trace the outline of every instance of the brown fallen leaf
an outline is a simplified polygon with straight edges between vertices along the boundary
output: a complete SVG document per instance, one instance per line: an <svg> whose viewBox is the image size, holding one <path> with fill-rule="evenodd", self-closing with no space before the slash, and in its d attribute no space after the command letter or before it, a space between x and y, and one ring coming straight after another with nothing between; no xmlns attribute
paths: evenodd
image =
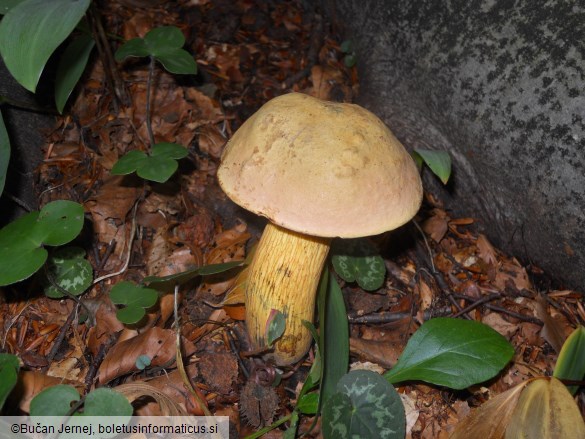
<svg viewBox="0 0 585 439"><path fill-rule="evenodd" d="M449 218L446 214L442 209L436 208L432 210L434 216L432 216L423 222L422 227L423 231L431 237L435 242L439 243L444 237L448 230L448 226Z"/></svg>
<svg viewBox="0 0 585 439"><path fill-rule="evenodd" d="M401 352L401 347L387 341L367 340L351 337L350 340L350 352L365 360L378 364L388 369L395 365Z"/></svg>
<svg viewBox="0 0 585 439"><path fill-rule="evenodd" d="M11 393L8 401L23 411L28 413L30 408L30 401L40 392L46 388L61 384L70 384L75 386L79 391L83 391L84 385L83 383L50 376L37 371L33 371L21 370L19 373L19 379L15 387Z"/></svg>
<svg viewBox="0 0 585 439"><path fill-rule="evenodd" d="M548 304L545 298L539 295L536 299L535 311L537 316L544 324L540 333L540 336L547 341L554 350L559 353L567 336L565 333L564 328L560 321L552 317L552 316L548 311Z"/></svg>
<svg viewBox="0 0 585 439"><path fill-rule="evenodd" d="M176 335L174 331L157 327L153 327L131 339L118 343L111 348L102 363L98 372L100 384L105 384L113 379L133 372L137 372L138 370L135 364L137 358L141 355L148 355L151 359L151 367L169 367L174 363L176 351L175 349ZM191 355L195 350L193 344L184 339L183 344L185 357Z"/></svg>
<svg viewBox="0 0 585 439"><path fill-rule="evenodd" d="M495 249L484 234L480 234L476 240L477 252L478 256L486 263L490 265L497 265L497 254Z"/></svg>
<svg viewBox="0 0 585 439"><path fill-rule="evenodd" d="M159 416L187 416L188 412L173 398L167 395L157 388L149 384L136 382L119 385L113 389L125 396L131 403L142 397L149 397L153 399L160 408Z"/></svg>

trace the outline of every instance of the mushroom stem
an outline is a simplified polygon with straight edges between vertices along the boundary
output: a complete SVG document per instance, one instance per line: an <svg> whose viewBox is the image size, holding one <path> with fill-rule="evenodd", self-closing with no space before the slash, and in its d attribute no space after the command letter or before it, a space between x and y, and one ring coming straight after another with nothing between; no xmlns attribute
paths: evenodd
<svg viewBox="0 0 585 439"><path fill-rule="evenodd" d="M303 358L311 345L311 335L301 321L313 322L316 293L321 274L330 246L330 238L323 238L304 235L270 223L265 228L256 250L255 258L250 266L245 298L246 306L246 321L251 340L255 348L266 348L267 324L273 310L281 311L287 320L284 333L274 344L274 351L270 354L278 366L292 364Z"/></svg>

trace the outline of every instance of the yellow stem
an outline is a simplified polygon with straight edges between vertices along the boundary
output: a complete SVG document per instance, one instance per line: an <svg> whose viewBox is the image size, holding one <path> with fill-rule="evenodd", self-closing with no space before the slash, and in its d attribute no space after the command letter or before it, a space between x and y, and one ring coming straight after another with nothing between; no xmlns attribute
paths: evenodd
<svg viewBox="0 0 585 439"><path fill-rule="evenodd" d="M302 323L303 319L313 323L316 293L320 277L330 246L330 239L314 237L297 233L269 223L266 227L257 247L255 256L250 268L246 293L246 320L249 333L255 348L266 348L266 332L267 322L273 309L282 312L286 318L286 325L284 333L274 344L274 350L269 357L273 358L278 366L292 364L303 358L311 345L311 335Z"/></svg>

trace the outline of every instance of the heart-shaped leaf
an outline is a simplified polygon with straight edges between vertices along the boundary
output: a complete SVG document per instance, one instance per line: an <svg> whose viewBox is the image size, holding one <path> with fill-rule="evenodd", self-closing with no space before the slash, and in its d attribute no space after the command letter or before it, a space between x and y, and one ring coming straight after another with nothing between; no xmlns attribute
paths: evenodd
<svg viewBox="0 0 585 439"><path fill-rule="evenodd" d="M31 400L30 407L30 416L57 416L61 417L67 415L71 408L72 403L79 401L80 395L74 387L69 385L58 385L46 388L40 392Z"/></svg>
<svg viewBox="0 0 585 439"><path fill-rule="evenodd" d="M70 34L84 15L90 4L90 0L26 0L11 8L0 23L0 53L9 71L20 84L30 91L34 92L42 72L48 59L55 50Z"/></svg>
<svg viewBox="0 0 585 439"><path fill-rule="evenodd" d="M153 29L146 34L144 38L136 38L127 42L118 49L115 56L116 60L120 61L129 56L140 57L152 56L163 65L166 70L172 73L179 74L193 74L197 73L197 64L191 55L182 48L185 43L185 39L181 30L173 26L165 26Z"/></svg>
<svg viewBox="0 0 585 439"><path fill-rule="evenodd" d="M354 438L358 437L364 439L373 438L404 439L406 426L404 409L400 397L394 388L380 375L371 371L357 370L348 373L339 380L336 387L337 392L324 403L322 418L322 429L324 437L333 439Z"/></svg>
<svg viewBox="0 0 585 439"><path fill-rule="evenodd" d="M495 376L510 360L514 353L514 349L504 337L488 326L477 322L450 318L435 318L424 323L409 340L396 365L383 376L391 383L395 383L412 380L418 380L455 389L463 389L475 384L483 382Z"/></svg>
<svg viewBox="0 0 585 439"><path fill-rule="evenodd" d="M341 278L347 282L352 282L357 281L358 285L365 290L372 291L380 288L383 284L386 272L384 261L378 253L375 247L366 239L353 239L335 242L332 252L332 263L336 272Z"/></svg>
<svg viewBox="0 0 585 439"><path fill-rule="evenodd" d="M152 307L158 301L158 292L152 289L139 286L127 281L123 281L115 285L110 292L110 298L113 304L124 305L125 307L117 311L117 318L123 323L130 324L134 324L140 321L145 316L145 309Z"/></svg>
<svg viewBox="0 0 585 439"><path fill-rule="evenodd" d="M132 406L123 395L111 389L102 387L94 390L87 395L84 402L83 411L83 416L117 416L129 418L133 412Z"/></svg>
<svg viewBox="0 0 585 439"><path fill-rule="evenodd" d="M128 153L119 160L113 167L111 173L115 175L126 175L136 171L138 176L147 180L162 183L166 182L174 173L178 167L177 159L185 158L188 154L188 150L180 145L172 143L160 143L152 146L150 155L145 154L144 152L135 150Z"/></svg>
<svg viewBox="0 0 585 439"><path fill-rule="evenodd" d="M19 366L20 367L18 358L14 355L5 353L0 353L0 412L8 396L16 384L18 377Z"/></svg>
<svg viewBox="0 0 585 439"><path fill-rule="evenodd" d="M37 271L47 259L47 251L41 246L46 245L61 245L69 242L77 236L83 227L83 206L69 201L55 201L47 204L40 212L31 212L19 218L0 230L0 286L17 282L27 278Z"/></svg>
<svg viewBox="0 0 585 439"><path fill-rule="evenodd" d="M85 252L82 248L76 247L65 247L55 251L49 259L48 264L48 271L53 281L61 288L76 296L81 294L90 286L93 279L93 272L91 264L85 258ZM66 296L64 293L50 283L45 287L45 295L52 298L61 298Z"/></svg>

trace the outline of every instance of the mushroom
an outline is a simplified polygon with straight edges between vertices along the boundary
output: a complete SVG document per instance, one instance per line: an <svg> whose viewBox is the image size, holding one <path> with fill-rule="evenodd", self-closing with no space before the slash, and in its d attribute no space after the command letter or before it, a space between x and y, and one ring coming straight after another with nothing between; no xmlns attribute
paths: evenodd
<svg viewBox="0 0 585 439"><path fill-rule="evenodd" d="M416 165L410 155L378 117L358 105L330 102L299 93L291 93L272 99L264 105L241 126L226 145L217 174L221 189L238 205L269 220L260 240L250 267L245 296L246 322L251 341L256 349L266 348L267 325L277 309L286 317L285 332L275 343L269 356L279 365L289 365L303 358L311 345L311 335L302 322L313 321L317 288L333 237L353 238L373 235L395 229L409 221L419 209L422 198L422 185Z"/></svg>

